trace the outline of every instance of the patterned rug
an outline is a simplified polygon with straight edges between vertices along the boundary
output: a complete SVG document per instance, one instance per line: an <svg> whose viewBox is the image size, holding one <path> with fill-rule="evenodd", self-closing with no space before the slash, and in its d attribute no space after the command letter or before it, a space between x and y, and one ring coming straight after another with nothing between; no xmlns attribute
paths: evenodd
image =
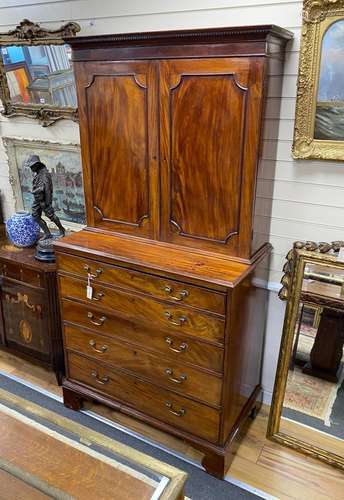
<svg viewBox="0 0 344 500"><path fill-rule="evenodd" d="M288 408L322 420L326 426L331 426L330 417L337 395L338 391L344 379L344 371L343 367L337 384L303 373L301 367L295 366L294 370L289 370L284 402L284 406ZM314 342L314 338L316 331L314 328L303 325L298 342L298 355L304 355L308 357Z"/></svg>
<svg viewBox="0 0 344 500"><path fill-rule="evenodd" d="M334 403L336 399L338 390L343 380L344 371L342 369L342 376L338 384L305 374L303 374L301 367L295 367L294 371L289 371L284 403L286 407L320 419L324 422L325 425L330 426L330 417Z"/></svg>

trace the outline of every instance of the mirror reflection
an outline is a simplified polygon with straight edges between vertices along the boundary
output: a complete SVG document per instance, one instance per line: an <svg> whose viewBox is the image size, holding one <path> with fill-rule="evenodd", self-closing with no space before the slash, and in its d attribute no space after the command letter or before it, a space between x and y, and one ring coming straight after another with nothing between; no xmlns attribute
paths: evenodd
<svg viewBox="0 0 344 500"><path fill-rule="evenodd" d="M286 419L305 425L339 439L344 439L344 359L343 355L344 333L344 269L334 266L326 266L311 262L305 263L297 319L293 334L293 344L290 357L286 388L283 401L282 416Z"/></svg>
<svg viewBox="0 0 344 500"><path fill-rule="evenodd" d="M53 45L19 46L14 45L10 46L2 46L1 50L5 73L12 103L15 104L37 104L76 108L77 104L76 93L73 70L71 60L71 48L67 45Z"/></svg>

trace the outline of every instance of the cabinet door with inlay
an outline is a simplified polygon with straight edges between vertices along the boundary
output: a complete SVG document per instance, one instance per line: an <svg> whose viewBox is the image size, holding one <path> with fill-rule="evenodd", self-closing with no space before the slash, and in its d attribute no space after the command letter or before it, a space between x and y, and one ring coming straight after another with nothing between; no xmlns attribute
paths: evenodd
<svg viewBox="0 0 344 500"><path fill-rule="evenodd" d="M87 220L89 226L146 237L154 237L158 231L157 170L157 79L156 64L143 62L118 62L114 63L102 62L75 63L75 68L80 106L80 125L83 156L87 209Z"/></svg>
<svg viewBox="0 0 344 500"><path fill-rule="evenodd" d="M3 315L4 340L6 345L21 351L29 353L34 357L42 359L48 359L50 355L51 346L50 332L48 322L48 307L46 294L44 289L39 289L16 282L9 279L3 278L1 288L1 292L0 296Z"/></svg>
<svg viewBox="0 0 344 500"><path fill-rule="evenodd" d="M248 192L255 189L255 173L258 144L258 131L260 113L262 77L256 60L252 61L248 58L225 58L221 59L175 60L160 62L161 85L160 92L161 126L162 204L162 234L164 240L194 247L198 247L234 255L248 256L248 242L251 238L250 219L252 215L252 200Z"/></svg>

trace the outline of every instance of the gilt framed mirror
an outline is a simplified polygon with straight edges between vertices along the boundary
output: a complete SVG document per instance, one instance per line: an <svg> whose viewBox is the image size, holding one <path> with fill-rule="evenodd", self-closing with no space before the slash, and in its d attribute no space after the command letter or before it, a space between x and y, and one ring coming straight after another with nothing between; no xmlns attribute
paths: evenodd
<svg viewBox="0 0 344 500"><path fill-rule="evenodd" d="M298 79L293 148L292 149L293 157L297 159L311 159L344 160L344 0L305 0L303 6L303 23L302 28Z"/></svg>
<svg viewBox="0 0 344 500"><path fill-rule="evenodd" d="M344 358L343 354L344 336L344 262L339 259L344 242L337 242L316 244L312 242L297 242L288 254L282 281L283 287L280 292L280 298L287 301L281 346L268 427L267 437L280 443L344 469Z"/></svg>
<svg viewBox="0 0 344 500"><path fill-rule="evenodd" d="M5 33L0 33L0 97L3 107L2 113L7 117L18 116L26 116L36 118L44 126L48 126L63 118L78 121L76 93L70 47L63 41L66 36L75 36L80 30L78 23L70 22L55 30L46 29L37 24L25 19L15 29Z"/></svg>

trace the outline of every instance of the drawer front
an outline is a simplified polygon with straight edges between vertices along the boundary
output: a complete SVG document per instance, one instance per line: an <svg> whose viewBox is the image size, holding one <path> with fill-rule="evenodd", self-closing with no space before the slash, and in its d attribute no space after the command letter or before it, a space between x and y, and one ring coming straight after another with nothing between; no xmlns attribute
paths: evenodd
<svg viewBox="0 0 344 500"><path fill-rule="evenodd" d="M121 291L102 288L111 302L112 310L95 309L93 305L86 305L86 309L80 309L80 305L75 302L68 301L64 301L64 319L68 321L73 321L93 329L94 328L101 333L105 331L111 332L113 328L112 322L113 314L138 322L144 322L146 326L154 328L161 328L167 331L173 332L178 331L185 334L220 343L224 342L224 321L207 316L192 310L187 310L168 304L163 304L141 296L131 295ZM78 322L73 319L76 315L78 310Z"/></svg>
<svg viewBox="0 0 344 500"><path fill-rule="evenodd" d="M43 287L43 276L41 273L31 269L26 268L18 264L6 262L0 262L0 273L4 276L10 279L15 279L13 280L21 281L34 286Z"/></svg>
<svg viewBox="0 0 344 500"><path fill-rule="evenodd" d="M211 311L220 314L225 314L225 294L163 278L158 277L137 271L76 257L63 255L58 255L58 267L59 271L64 271L76 274L86 279L89 271L94 276L93 283L106 283L123 288L149 294L157 298L167 300L176 303L184 304Z"/></svg>
<svg viewBox="0 0 344 500"><path fill-rule="evenodd" d="M144 345L147 348L163 356L167 356L173 360L184 363L189 363L221 373L223 372L223 349L218 347L203 343L198 342L190 337L181 336L178 334L167 334L159 330L150 328L113 316L110 323L104 324L104 329L101 333L138 346ZM87 306L72 306L67 302L64 307L70 322L90 327L89 321L87 317Z"/></svg>
<svg viewBox="0 0 344 500"><path fill-rule="evenodd" d="M103 366L98 362L89 360L73 353L67 353L69 378L76 381L92 387L109 397L120 401L148 415L210 441L217 442L219 429L220 413L216 410L173 393L169 391L155 386L126 374L120 373Z"/></svg>
<svg viewBox="0 0 344 500"><path fill-rule="evenodd" d="M220 406L222 379L181 364L148 353L127 344L116 342L112 338L70 327L65 327L64 333L65 347L97 359L103 362L144 377L158 384L186 395L216 406Z"/></svg>

